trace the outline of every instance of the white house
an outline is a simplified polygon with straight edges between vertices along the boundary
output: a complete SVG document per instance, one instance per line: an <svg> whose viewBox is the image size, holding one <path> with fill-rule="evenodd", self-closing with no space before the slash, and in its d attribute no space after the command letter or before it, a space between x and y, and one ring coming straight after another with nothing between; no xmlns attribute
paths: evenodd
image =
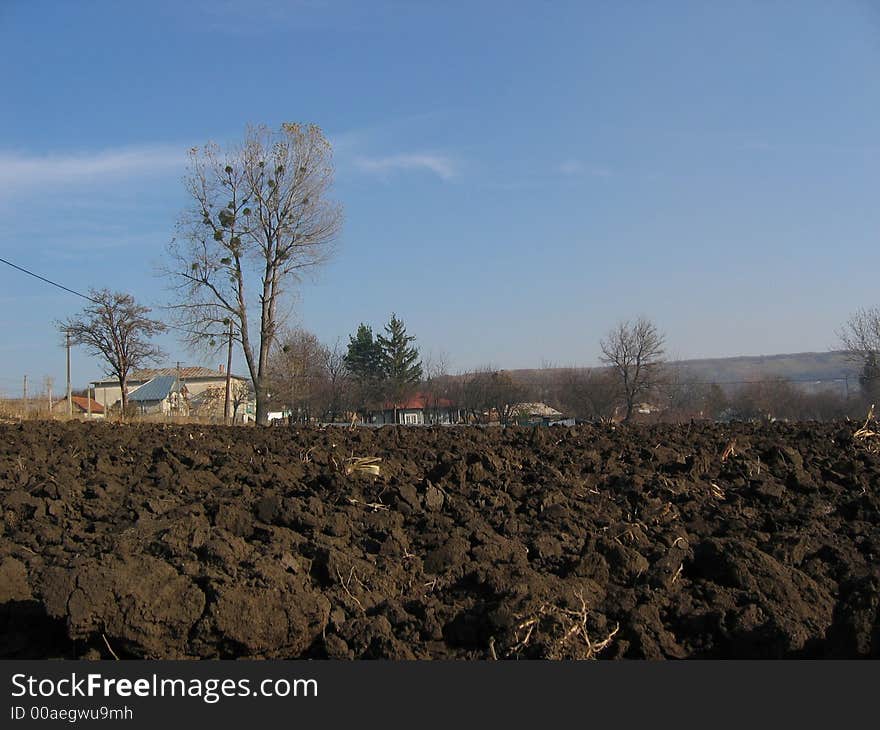
<svg viewBox="0 0 880 730"><path fill-rule="evenodd" d="M425 425L442 424L460 423L460 412L453 402L444 398L435 398L423 393L416 393L404 401L397 403L388 402L384 404L383 409L369 414L369 422L376 424Z"/></svg>
<svg viewBox="0 0 880 730"><path fill-rule="evenodd" d="M223 366L216 370L198 366L190 367L150 369L141 369L132 372L128 379L129 396L133 394L137 389L157 377L171 377L180 381L180 387L190 397L198 395L211 388L225 388L226 376ZM94 383L93 398L106 409L118 403L121 398L121 388L118 378L105 378ZM233 388L247 387L249 379L232 374Z"/></svg>

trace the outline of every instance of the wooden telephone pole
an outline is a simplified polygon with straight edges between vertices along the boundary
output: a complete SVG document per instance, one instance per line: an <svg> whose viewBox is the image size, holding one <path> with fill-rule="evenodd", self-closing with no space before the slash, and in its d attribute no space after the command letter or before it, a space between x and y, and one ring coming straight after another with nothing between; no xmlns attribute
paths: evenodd
<svg viewBox="0 0 880 730"><path fill-rule="evenodd" d="M72 402L71 373L70 346L70 336L69 331L66 334L66 376L67 382L67 408L68 416L72 417L73 413Z"/></svg>
<svg viewBox="0 0 880 730"><path fill-rule="evenodd" d="M228 425L229 423L231 400L231 373L233 349L233 323L230 319L228 338L228 351L225 388L224 415L224 423Z"/></svg>

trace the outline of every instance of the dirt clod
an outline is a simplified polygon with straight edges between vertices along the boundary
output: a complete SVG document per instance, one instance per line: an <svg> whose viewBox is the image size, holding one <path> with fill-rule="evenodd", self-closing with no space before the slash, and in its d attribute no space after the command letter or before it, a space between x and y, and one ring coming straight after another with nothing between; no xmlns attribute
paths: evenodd
<svg viewBox="0 0 880 730"><path fill-rule="evenodd" d="M291 658L575 658L880 657L880 455L852 436L859 424L638 426L582 426L570 429L383 428L379 430L130 426L93 423L0 425L0 657Z"/></svg>

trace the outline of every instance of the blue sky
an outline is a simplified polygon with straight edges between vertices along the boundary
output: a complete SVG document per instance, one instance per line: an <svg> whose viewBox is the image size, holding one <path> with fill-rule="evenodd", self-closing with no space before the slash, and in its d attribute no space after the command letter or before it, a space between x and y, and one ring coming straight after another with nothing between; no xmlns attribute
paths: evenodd
<svg viewBox="0 0 880 730"><path fill-rule="evenodd" d="M128 291L156 307L167 301L164 282L153 274L186 201L181 183L187 147L208 142L235 143L248 123L307 121L321 125L335 145L336 193L347 216L337 257L300 288L294 319L327 341L347 338L361 320L379 327L395 310L426 352L445 353L453 370L488 364L507 368L597 362L599 338L618 320L647 313L667 334L670 355L684 358L822 350L834 346L834 331L852 310L878 303L877 276L880 266L880 3L865 0L829 2L348 2L332 0L235 0L137 3L0 0L0 255L76 289L105 286ZM52 322L80 308L82 301L0 266L0 392L18 393L22 377L63 376L64 360ZM75 352L74 381L78 386L100 374L100 364ZM163 341L171 361L218 363L187 353L170 335Z"/></svg>

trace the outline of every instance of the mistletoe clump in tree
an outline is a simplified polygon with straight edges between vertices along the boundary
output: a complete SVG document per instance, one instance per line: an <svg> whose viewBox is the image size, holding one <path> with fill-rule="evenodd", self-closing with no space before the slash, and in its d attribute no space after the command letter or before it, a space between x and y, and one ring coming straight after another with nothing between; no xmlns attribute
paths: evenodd
<svg viewBox="0 0 880 730"><path fill-rule="evenodd" d="M291 302L290 295L303 274L325 261L331 254L342 225L342 208L331 197L334 174L331 145L317 126L285 123L277 132L264 126L249 127L242 144L224 151L212 144L191 150L185 185L189 203L179 222L177 236L170 246L167 270L178 295L172 308L180 325L188 332L192 346L209 344L231 328L240 345L255 389L257 423L268 423L270 356Z"/></svg>

